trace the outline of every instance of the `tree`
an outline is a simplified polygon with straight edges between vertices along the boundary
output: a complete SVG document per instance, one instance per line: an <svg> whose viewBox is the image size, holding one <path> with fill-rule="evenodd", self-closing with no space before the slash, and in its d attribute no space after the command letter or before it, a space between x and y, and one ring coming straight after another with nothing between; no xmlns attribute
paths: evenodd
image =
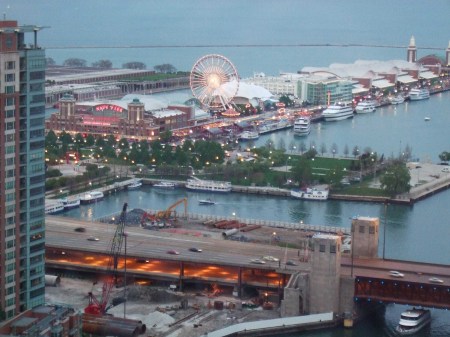
<svg viewBox="0 0 450 337"><path fill-rule="evenodd" d="M284 103L286 107L293 105L293 101L286 95L282 95L279 99L279 102Z"/></svg>
<svg viewBox="0 0 450 337"><path fill-rule="evenodd" d="M46 61L46 65L48 66L52 66L56 65L56 63L53 58L49 57L48 57L44 60Z"/></svg>
<svg viewBox="0 0 450 337"><path fill-rule="evenodd" d="M408 169L404 163L399 160L386 170L385 174L380 178L381 188L388 192L392 196L409 191L411 187L410 182L411 177Z"/></svg>
<svg viewBox="0 0 450 337"><path fill-rule="evenodd" d="M64 61L63 66L72 67L86 67L87 63L87 61L83 59L75 58L69 58Z"/></svg>
<svg viewBox="0 0 450 337"><path fill-rule="evenodd" d="M153 67L156 72L161 73L168 74L172 74L177 72L176 68L173 65L169 64L163 64L161 65L157 65Z"/></svg>
<svg viewBox="0 0 450 337"><path fill-rule="evenodd" d="M304 157L302 155L299 159L291 169L293 180L299 183L299 186L306 185L307 185L312 182L312 168L309 160L308 160Z"/></svg>
<svg viewBox="0 0 450 337"><path fill-rule="evenodd" d="M344 148L344 151L343 152L345 157L348 157L349 152L349 148L347 144L346 144Z"/></svg>
<svg viewBox="0 0 450 337"><path fill-rule="evenodd" d="M450 161L450 152L444 151L443 152L438 155L440 156L438 156L441 161Z"/></svg>
<svg viewBox="0 0 450 337"><path fill-rule="evenodd" d="M352 155L356 158L359 154L359 150L358 146L355 146L352 151Z"/></svg>
<svg viewBox="0 0 450 337"><path fill-rule="evenodd" d="M92 63L92 67L96 68L105 69L111 69L112 67L112 62L109 60L99 60L99 61Z"/></svg>
<svg viewBox="0 0 450 337"><path fill-rule="evenodd" d="M146 69L146 65L144 63L140 62L139 62L133 61L135 62L129 62L122 65L122 68L127 69L135 69L142 70Z"/></svg>
<svg viewBox="0 0 450 337"><path fill-rule="evenodd" d="M322 157L324 154L325 152L326 154L327 149L325 143L322 143L321 146L320 150Z"/></svg>

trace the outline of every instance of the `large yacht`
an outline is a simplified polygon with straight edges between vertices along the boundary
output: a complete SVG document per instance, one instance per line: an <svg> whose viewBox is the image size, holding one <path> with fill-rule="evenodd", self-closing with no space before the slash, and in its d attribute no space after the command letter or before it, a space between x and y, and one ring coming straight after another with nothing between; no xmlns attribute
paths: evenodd
<svg viewBox="0 0 450 337"><path fill-rule="evenodd" d="M413 308L406 311L402 313L396 330L399 334L404 335L414 334L425 326L430 323L431 319L431 315L429 310Z"/></svg>
<svg viewBox="0 0 450 337"><path fill-rule="evenodd" d="M414 88L410 90L409 95L410 100L419 100L428 99L430 96L430 91L424 88Z"/></svg>
<svg viewBox="0 0 450 337"><path fill-rule="evenodd" d="M187 180L186 187L187 189L196 191L219 192L231 192L232 188L231 182L220 181L204 180L202 180L194 177L192 178Z"/></svg>
<svg viewBox="0 0 450 337"><path fill-rule="evenodd" d="M84 194L80 197L80 203L83 204L88 204L96 202L101 200L105 197L104 196L103 192L99 191L92 191Z"/></svg>
<svg viewBox="0 0 450 337"><path fill-rule="evenodd" d="M311 122L310 117L306 116L302 116L298 118L297 118L294 123L294 127L293 132L294 130L294 135L303 136L305 136L309 134L311 130Z"/></svg>
<svg viewBox="0 0 450 337"><path fill-rule="evenodd" d="M279 119L267 120L260 124L258 127L259 134L262 134L280 130L288 128L292 126L291 122L286 118L283 118Z"/></svg>
<svg viewBox="0 0 450 337"><path fill-rule="evenodd" d="M364 100L366 101L361 101L356 105L355 109L356 113L360 114L365 113L373 112L376 110L376 106L374 101L368 100Z"/></svg>
<svg viewBox="0 0 450 337"><path fill-rule="evenodd" d="M323 111L322 116L324 117L325 121L336 121L354 117L353 116L353 107L351 102L338 102L334 104L329 106L328 108Z"/></svg>

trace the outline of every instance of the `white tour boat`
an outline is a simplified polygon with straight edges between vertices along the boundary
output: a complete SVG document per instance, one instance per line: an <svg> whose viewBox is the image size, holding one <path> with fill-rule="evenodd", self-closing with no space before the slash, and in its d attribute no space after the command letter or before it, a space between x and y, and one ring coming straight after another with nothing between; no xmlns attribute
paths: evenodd
<svg viewBox="0 0 450 337"><path fill-rule="evenodd" d="M322 112L322 115L326 122L327 121L335 121L347 119L353 117L353 107L351 102L338 102L332 105L331 105L326 109Z"/></svg>
<svg viewBox="0 0 450 337"><path fill-rule="evenodd" d="M275 119L267 120L260 124L258 127L259 134L263 134L280 130L288 128L293 126L292 125L291 123L288 119L284 118L280 118L282 119Z"/></svg>
<svg viewBox="0 0 450 337"><path fill-rule="evenodd" d="M127 189L129 190L133 190L138 189L142 186L142 181L139 179L135 179L131 184L127 185Z"/></svg>
<svg viewBox="0 0 450 337"><path fill-rule="evenodd" d="M361 101L356 105L355 110L358 114L374 112L376 110L376 106L374 101L368 100L364 100L366 101Z"/></svg>
<svg viewBox="0 0 450 337"><path fill-rule="evenodd" d="M399 95L394 96L389 99L391 104L395 105L404 103L405 99L402 95L399 94Z"/></svg>
<svg viewBox="0 0 450 337"><path fill-rule="evenodd" d="M404 335L414 334L421 329L431 322L431 315L430 310L413 308L406 311L402 313L396 330L399 334Z"/></svg>
<svg viewBox="0 0 450 337"><path fill-rule="evenodd" d="M64 209L67 210L79 207L80 205L80 198L62 198L64 199L60 199L60 200L64 206Z"/></svg>
<svg viewBox="0 0 450 337"><path fill-rule="evenodd" d="M58 201L54 200L56 201L49 202L45 204L45 214L56 214L60 213L64 211L64 206L62 202Z"/></svg>
<svg viewBox="0 0 450 337"><path fill-rule="evenodd" d="M291 190L291 196L295 198L310 200L319 200L323 201L328 199L329 192L328 189L307 188L306 190L299 190L297 189Z"/></svg>
<svg viewBox="0 0 450 337"><path fill-rule="evenodd" d="M99 191L92 191L84 194L80 197L80 203L83 204L88 204L96 202L101 200L105 197L104 196L103 192Z"/></svg>
<svg viewBox="0 0 450 337"><path fill-rule="evenodd" d="M175 184L171 182L161 181L161 182L154 184L153 187L163 189L173 189L175 188Z"/></svg>
<svg viewBox="0 0 450 337"><path fill-rule="evenodd" d="M193 177L192 179L188 179L186 184L186 188L190 190L198 191L217 192L231 192L232 188L231 182L218 181L208 180L203 180Z"/></svg>
<svg viewBox="0 0 450 337"><path fill-rule="evenodd" d="M259 138L259 134L257 131L253 131L248 130L244 131L242 133L238 135L238 139L243 141L248 140L255 140Z"/></svg>
<svg viewBox="0 0 450 337"><path fill-rule="evenodd" d="M424 88L414 88L410 90L409 95L410 100L419 100L428 99L430 96L430 91Z"/></svg>
<svg viewBox="0 0 450 337"><path fill-rule="evenodd" d="M305 136L309 134L311 130L311 120L309 116L301 116L295 120L294 125L293 132L294 130L294 135L303 136Z"/></svg>

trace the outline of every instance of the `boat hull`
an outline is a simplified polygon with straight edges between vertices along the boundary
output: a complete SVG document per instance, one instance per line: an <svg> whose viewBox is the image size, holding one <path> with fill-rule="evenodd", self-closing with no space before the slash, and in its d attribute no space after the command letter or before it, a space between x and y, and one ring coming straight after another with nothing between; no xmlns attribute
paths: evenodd
<svg viewBox="0 0 450 337"><path fill-rule="evenodd" d="M295 198L307 200L313 200L324 201L328 199L328 194L329 194L328 190L307 189L306 191L302 190L291 190L291 196Z"/></svg>
<svg viewBox="0 0 450 337"><path fill-rule="evenodd" d="M413 309L402 313L399 323L396 328L396 332L397 332L401 335L409 335L414 334L428 325L431 321L431 315L429 310L421 309ZM410 316L407 320L403 315Z"/></svg>

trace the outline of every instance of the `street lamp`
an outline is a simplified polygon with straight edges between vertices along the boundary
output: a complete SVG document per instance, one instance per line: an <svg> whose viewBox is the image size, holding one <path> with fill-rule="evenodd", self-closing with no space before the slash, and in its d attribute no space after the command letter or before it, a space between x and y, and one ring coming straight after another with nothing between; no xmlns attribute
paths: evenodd
<svg viewBox="0 0 450 337"><path fill-rule="evenodd" d="M270 246L272 242L272 238L274 238L275 240L276 235L276 231L275 233L274 231L270 237L270 244L269 244Z"/></svg>
<svg viewBox="0 0 450 337"><path fill-rule="evenodd" d="M382 255L383 261L385 258L385 249L386 239L387 221L387 209L388 203L384 203L384 218L383 235L383 250Z"/></svg>

